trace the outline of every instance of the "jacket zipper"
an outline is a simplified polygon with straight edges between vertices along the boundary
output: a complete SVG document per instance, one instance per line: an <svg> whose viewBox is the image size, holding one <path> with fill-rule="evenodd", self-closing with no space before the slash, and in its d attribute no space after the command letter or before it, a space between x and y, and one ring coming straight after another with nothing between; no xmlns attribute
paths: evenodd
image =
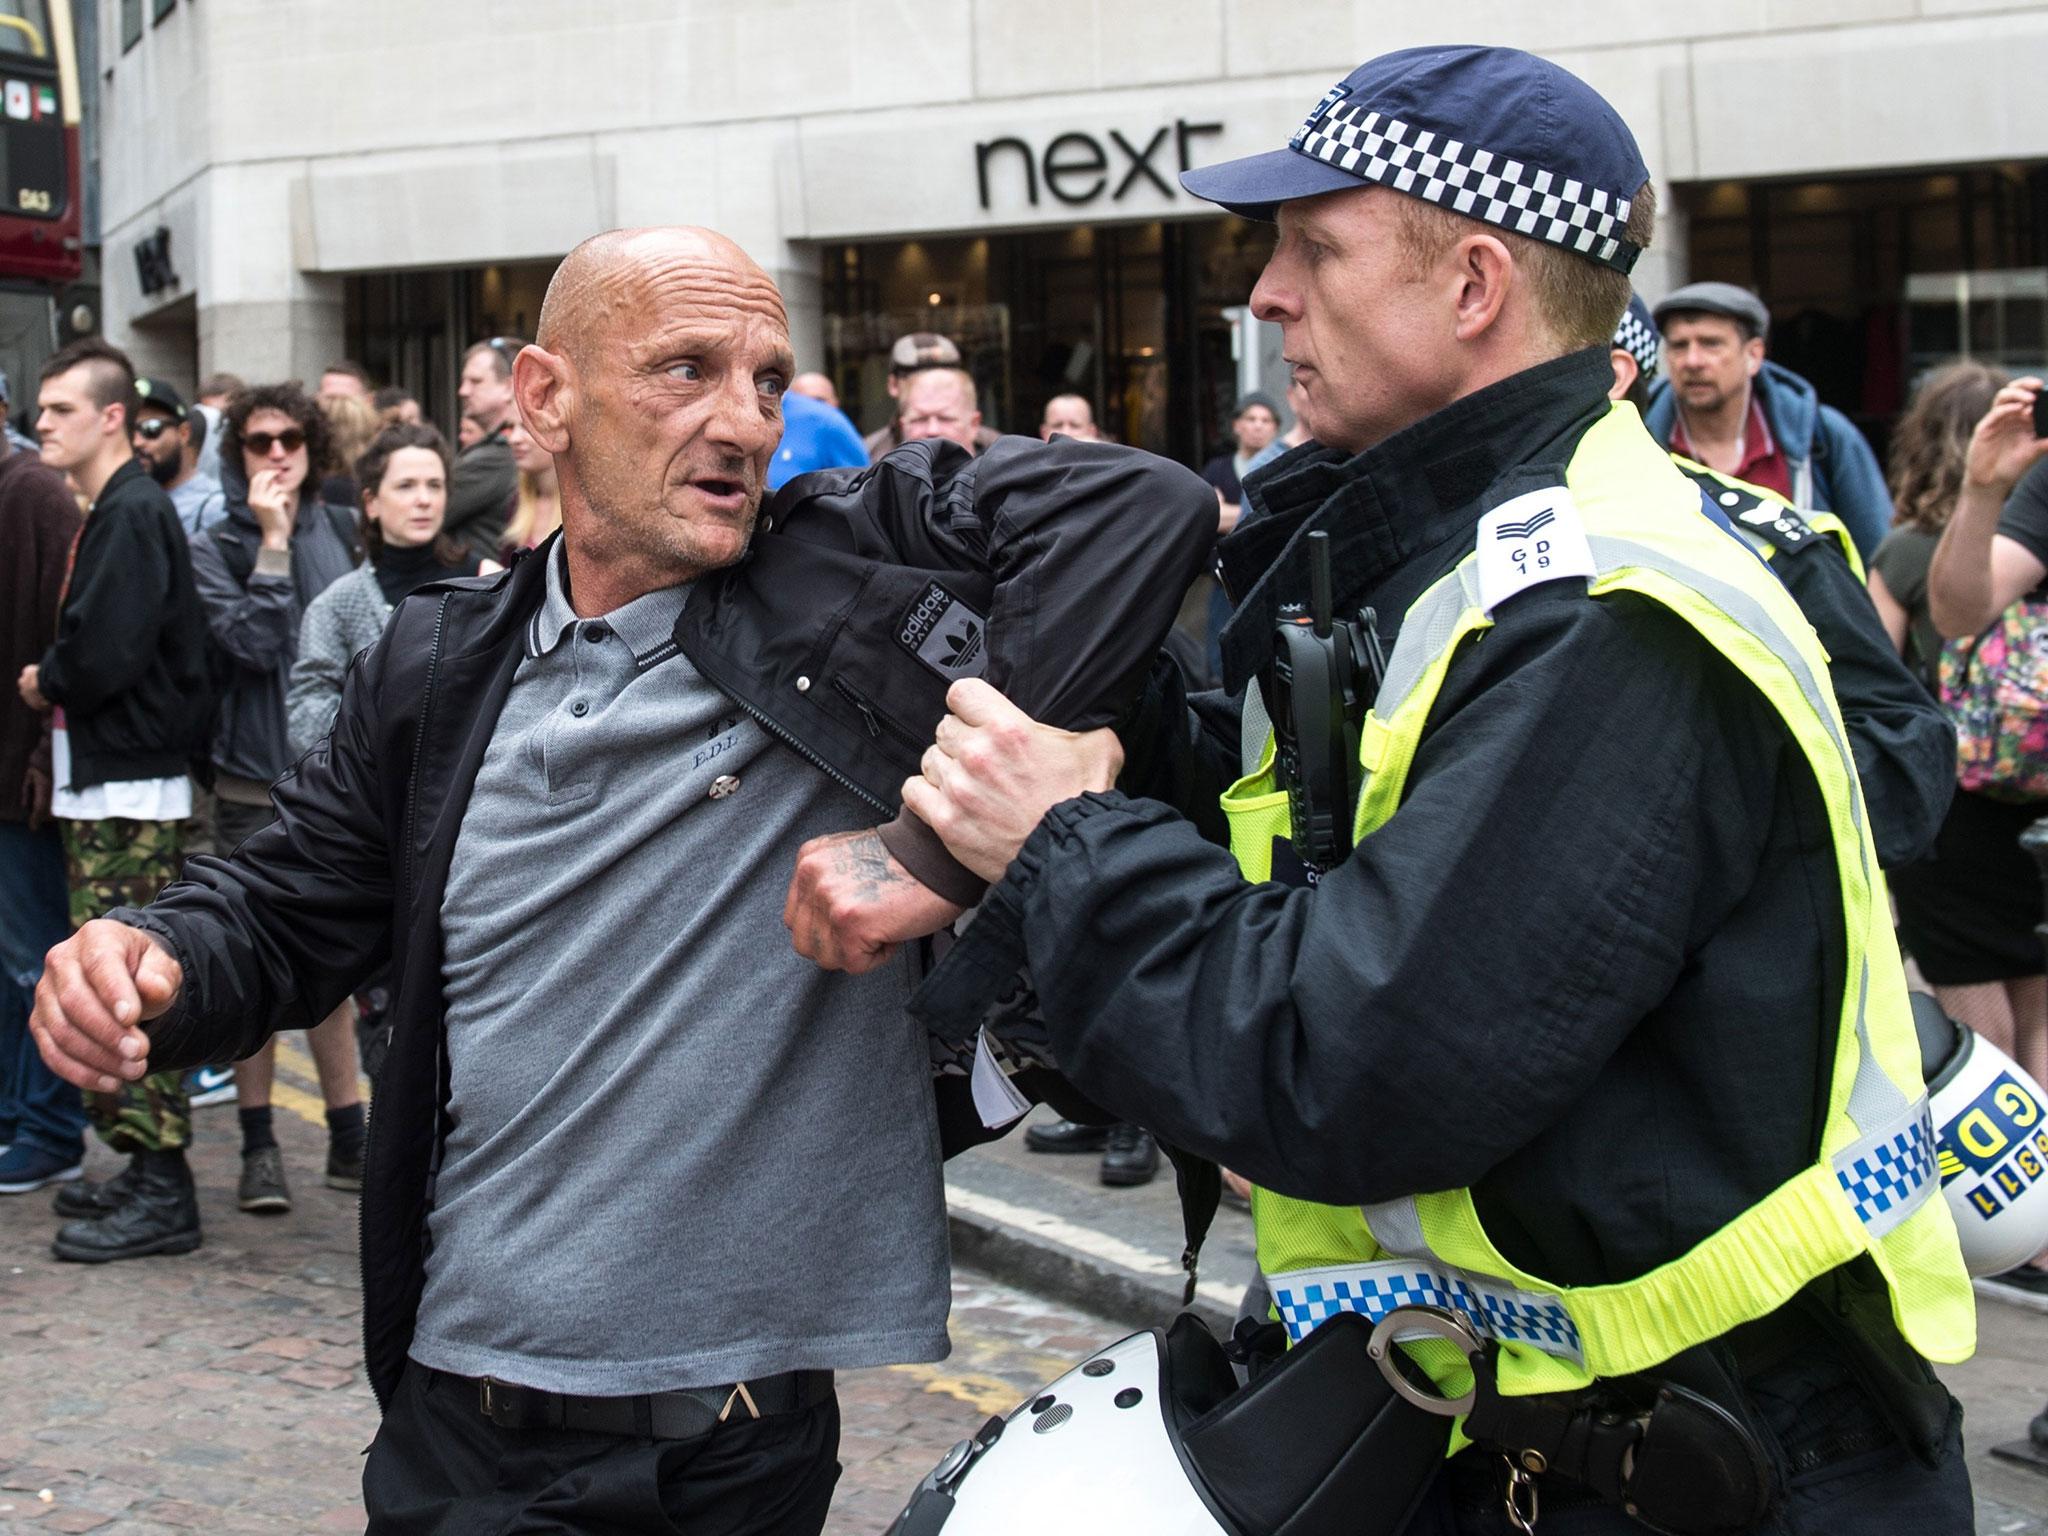
<svg viewBox="0 0 2048 1536"><path fill-rule="evenodd" d="M429 655L426 679L415 738L404 827L406 843L404 860L406 905L408 913L414 894L414 847L421 762L430 717L433 691L449 596L441 596ZM370 1163L375 1143L373 1134L365 1134L363 1158L363 1186L366 1191L374 1187ZM366 1380L372 1377L368 1306L363 1311L362 1334ZM366 1201L358 1199L358 1253L366 1253ZM445 1042L437 1045L435 1115L439 1115L440 1052L445 1050ZM381 1410L389 1405L372 1383Z"/></svg>
<svg viewBox="0 0 2048 1536"><path fill-rule="evenodd" d="M900 740L916 749L922 745L914 735L888 716L877 711L864 696L842 677L836 676L832 682L833 690L847 700L861 715L871 738L879 739L885 729Z"/></svg>
<svg viewBox="0 0 2048 1536"><path fill-rule="evenodd" d="M857 784L798 740L751 701L730 690L722 690L776 740L793 751L805 761L879 812L888 813L890 809L884 802Z"/></svg>
<svg viewBox="0 0 2048 1536"><path fill-rule="evenodd" d="M431 711L433 691L449 596L443 595L437 608L437 615L429 655L425 684L415 738L412 771L409 779L405 826L405 888L409 906L414 894L414 854L420 767L420 752L425 742Z"/></svg>

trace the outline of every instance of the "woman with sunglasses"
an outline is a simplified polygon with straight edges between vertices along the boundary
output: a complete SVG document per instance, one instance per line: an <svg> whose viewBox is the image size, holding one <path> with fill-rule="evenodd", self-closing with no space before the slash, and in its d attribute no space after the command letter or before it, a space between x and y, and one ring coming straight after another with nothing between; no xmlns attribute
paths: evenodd
<svg viewBox="0 0 2048 1536"><path fill-rule="evenodd" d="M217 652L220 679L211 749L217 845L226 853L275 820L269 785L295 761L287 729L286 695L304 613L315 597L354 568L359 555L355 512L320 500L314 466L326 462L330 429L316 402L294 383L247 388L230 400L223 421L221 475L228 516L193 542L193 572ZM353 1007L345 1003L307 1032L331 1126L326 1181L336 1188L359 1189L363 1118L358 1087ZM276 1214L291 1206L271 1121L274 1041L235 1068L244 1146L239 1202L244 1211Z"/></svg>

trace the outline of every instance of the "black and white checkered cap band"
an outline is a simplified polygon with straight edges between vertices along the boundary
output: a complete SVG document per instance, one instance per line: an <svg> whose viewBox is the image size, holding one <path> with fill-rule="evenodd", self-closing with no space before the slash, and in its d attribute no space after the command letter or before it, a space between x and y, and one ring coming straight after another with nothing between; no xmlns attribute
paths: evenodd
<svg viewBox="0 0 2048 1536"><path fill-rule="evenodd" d="M1623 238L1629 212L1628 197L1404 123L1359 104L1320 105L1294 137L1289 147L1369 181L1382 184L1511 231L1559 245L1622 272L1630 271L1642 249Z"/></svg>
<svg viewBox="0 0 2048 1536"><path fill-rule="evenodd" d="M1613 347L1627 352L1634 358L1641 376L1646 379L1656 375L1661 359L1661 338L1654 326L1645 324L1633 305L1624 312L1613 337Z"/></svg>

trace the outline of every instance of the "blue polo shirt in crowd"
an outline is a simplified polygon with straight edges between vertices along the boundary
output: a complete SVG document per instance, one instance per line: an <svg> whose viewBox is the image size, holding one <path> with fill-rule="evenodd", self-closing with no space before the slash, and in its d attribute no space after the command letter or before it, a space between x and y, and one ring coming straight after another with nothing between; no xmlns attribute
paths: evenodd
<svg viewBox="0 0 2048 1536"><path fill-rule="evenodd" d="M771 461L767 476L767 487L773 491L795 476L815 470L840 467L863 468L870 462L862 438L846 415L836 408L807 396L787 392L783 397L784 433Z"/></svg>

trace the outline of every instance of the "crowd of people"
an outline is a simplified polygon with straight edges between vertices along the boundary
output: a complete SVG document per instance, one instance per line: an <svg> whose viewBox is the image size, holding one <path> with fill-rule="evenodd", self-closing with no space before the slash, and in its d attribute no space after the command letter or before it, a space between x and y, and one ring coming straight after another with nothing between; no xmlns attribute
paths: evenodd
<svg viewBox="0 0 2048 1536"><path fill-rule="evenodd" d="M512 363L523 341L494 335L463 355L455 447L424 419L417 398L345 359L322 371L316 391L209 376L190 406L172 380L136 376L116 349L88 341L59 354L38 387L35 445L15 432L0 470L21 697L9 702L8 781L22 784L19 812L0 826L22 845L9 891L9 1019L24 1011L40 951L65 929L120 904L144 905L192 853L229 850L273 818L269 787L332 726L350 660L375 640L401 598L433 580L494 572L561 526L555 461L529 434L513 404ZM1770 309L1753 292L1705 282L1631 311L1613 342L1620 389L1671 453L1840 521L1849 564L1868 567L1871 610L1928 694L1958 698L1986 627L2024 628L2048 576L2048 479L2015 479L2033 460L2008 378L1964 361L1930 371L1893 433L1889 486L1866 439L1807 383L1766 356ZM0 1046L0 1193L24 1193L79 1177L86 1121L132 1162L110 1186L63 1190L59 1214L103 1216L133 1187L162 1192L123 1223L70 1227L59 1251L120 1258L196 1245L197 1217L182 1159L192 1106L237 1101L243 1141L242 1210L280 1213L292 1200L270 1120L275 1044L244 1060L151 1079L114 1103L82 1105L40 1065L16 1021ZM2048 760L1965 775L1933 847L1890 871L1903 942L1945 1007L2048 1078L2048 988L2039 934L2041 883L2019 837L2048 810ZM977 454L996 442L956 343L926 331L900 337L889 352L889 417L863 436L823 372L791 379L767 488L811 471L873 464L904 442L941 438ZM306 1031L332 1130L325 1182L357 1188L363 1123L355 1063L375 1060L382 987L375 982ZM1245 481L1309 439L1299 411L1255 391L1239 399L1224 426L1227 447L1201 465L1226 537L1245 513ZM1099 1154L1102 1183L1141 1186L1159 1170L1158 1142L1141 1126L1059 1120L1026 1131L1032 1152ZM1232 606L1213 571L1193 583L1167 645L1193 685L1221 682L1220 636ZM1106 442L1087 396L1063 391L1043 401L1037 437ZM2005 676L2018 677L2029 648L1994 640ZM2048 1291L2048 1271L2029 1264L2006 1279ZM186 740L199 716L170 700L206 699L203 740ZM83 512L105 507L96 539L78 538ZM108 760L90 746L111 733L123 748ZM170 541L154 483L183 541ZM142 711L124 730L108 718Z"/></svg>
<svg viewBox="0 0 2048 1536"><path fill-rule="evenodd" d="M916 332L888 353L889 415L864 436L792 354L780 291L730 239L687 228L596 235L554 274L533 343L493 335L462 357L455 445L357 367L182 397L99 342L67 347L38 380L35 456L0 457L0 527L18 685L0 718L9 942L1 1190L56 1189L58 1257L92 1263L198 1246L188 1072L234 1070L249 1212L291 1201L269 1118L276 1030L305 1030L327 1103L327 1182L362 1192L366 1366L385 1416L364 1472L374 1530L642 1525L716 1508L729 1529L817 1529L834 1478L835 1369L938 1358L947 1347L943 1158L1051 1105L1036 1151L1100 1153L1106 1183L1142 1183L1170 1153L1193 1192L1216 1163L1250 1189L1270 1325L1237 1336L1252 1385L1313 1377L1266 1366L1392 1316L1388 1287L1457 1289L1463 1353L1413 1361L1447 1398L1477 1380L1467 1456L1425 1442L1398 1504L1446 1532L1575 1497L1672 1528L1966 1529L1960 1414L1929 1366L1969 1355L1972 1295L1936 1164L1915 1016L1891 935L1952 1010L2028 1067L2048 1067L2040 892L2021 838L2047 808L2048 471L2033 423L2042 385L1961 361L1922 380L1882 470L1866 438L1769 354L1770 306L1723 282L1629 302L1656 203L1638 145L1611 106L1558 66L1512 50L1444 47L1370 60L1325 95L1287 148L1184 174L1190 193L1279 227L1252 309L1283 328L1293 388L1239 399L1202 471L1106 442L1086 397L1046 399L1037 438L994 431L954 341ZM1371 718L1339 730L1343 685L1306 690L1315 548L1334 562L1353 684L1386 670ZM1278 1455L1232 1455L1286 1516L1362 1482L1276 1491L1310 1461L1305 1430ZM1712 1488L1630 1481L1668 1433ZM1467 145L1520 144L1537 183L1510 188ZM130 1160L111 1180L82 1180L84 1124ZM357 1066L380 1056L369 1159ZM1714 1408L1676 1423L1627 1394ZM1237 1379L1215 1346L1214 1400ZM2036 1261L2003 1281L2048 1290Z"/></svg>

